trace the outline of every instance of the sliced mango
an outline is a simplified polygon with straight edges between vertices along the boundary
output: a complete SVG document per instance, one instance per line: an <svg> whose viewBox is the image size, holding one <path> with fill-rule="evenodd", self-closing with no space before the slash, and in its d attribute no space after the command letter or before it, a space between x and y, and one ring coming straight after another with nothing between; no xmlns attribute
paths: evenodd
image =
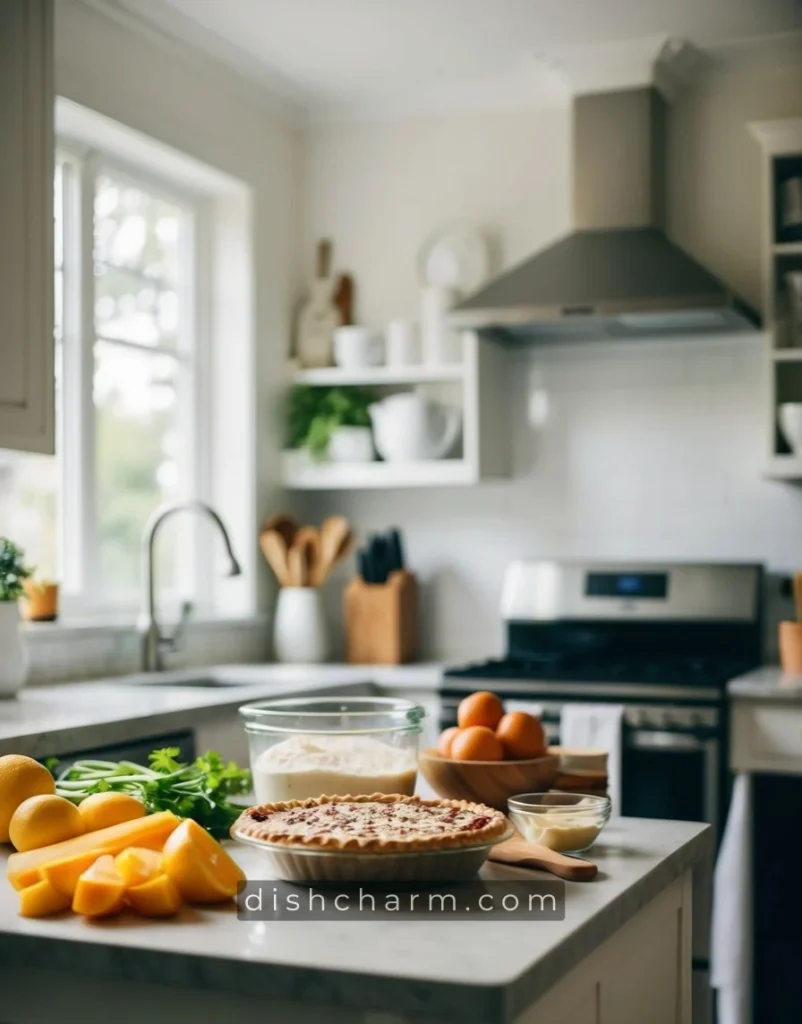
<svg viewBox="0 0 802 1024"><path fill-rule="evenodd" d="M49 880L42 880L21 890L19 896L19 914L24 917L41 917L67 910L71 902L70 897L59 890Z"/></svg>
<svg viewBox="0 0 802 1024"><path fill-rule="evenodd" d="M162 873L162 852L140 847L131 846L124 850L115 857L115 865L118 872L122 877L127 887L142 885Z"/></svg>
<svg viewBox="0 0 802 1024"><path fill-rule="evenodd" d="M84 853L80 853L71 857L45 864L39 869L41 878L47 881L71 900L79 877L87 869L105 852L101 849L94 849Z"/></svg>
<svg viewBox="0 0 802 1024"><path fill-rule="evenodd" d="M40 869L45 865L95 850L100 850L104 853L115 855L132 845L160 850L169 835L180 824L180 819L169 810L137 819L123 822L113 826L84 834L57 844L35 850L12 854L8 859L7 876L13 887L19 890L40 881Z"/></svg>
<svg viewBox="0 0 802 1024"><path fill-rule="evenodd" d="M104 854L82 873L77 882L72 902L72 911L90 917L104 917L118 912L123 908L125 893L125 884L115 867L114 858L109 854Z"/></svg>
<svg viewBox="0 0 802 1024"><path fill-rule="evenodd" d="M183 902L181 894L176 884L168 875L161 873L143 883L127 889L125 898L128 905L139 914L150 917L164 917L171 916L179 910Z"/></svg>
<svg viewBox="0 0 802 1024"><path fill-rule="evenodd" d="M245 875L235 862L214 838L192 819L186 819L174 830L164 844L162 863L164 871L175 883L186 901L192 903L210 903L223 901L236 895L238 884L245 881Z"/></svg>

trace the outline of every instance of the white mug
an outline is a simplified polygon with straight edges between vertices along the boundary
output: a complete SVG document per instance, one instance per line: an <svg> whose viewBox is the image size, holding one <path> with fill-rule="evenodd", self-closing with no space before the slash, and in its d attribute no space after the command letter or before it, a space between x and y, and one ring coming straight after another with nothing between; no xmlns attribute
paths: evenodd
<svg viewBox="0 0 802 1024"><path fill-rule="evenodd" d="M416 323L407 319L394 319L388 323L386 333L386 350L387 364L393 366L407 366L417 364L420 360L418 331Z"/></svg>
<svg viewBox="0 0 802 1024"><path fill-rule="evenodd" d="M334 358L336 365L342 368L358 368L382 365L384 361L384 340L379 333L366 327L358 325L339 326L334 330L333 345Z"/></svg>

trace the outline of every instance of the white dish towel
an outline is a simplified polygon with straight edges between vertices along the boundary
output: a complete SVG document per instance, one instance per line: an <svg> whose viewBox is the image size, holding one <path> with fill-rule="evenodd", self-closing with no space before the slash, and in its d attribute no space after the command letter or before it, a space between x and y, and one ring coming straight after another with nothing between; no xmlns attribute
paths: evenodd
<svg viewBox="0 0 802 1024"><path fill-rule="evenodd" d="M621 774L623 705L569 703L564 705L561 712L560 739L561 746L605 750L608 755L608 789L614 815L621 815Z"/></svg>
<svg viewBox="0 0 802 1024"><path fill-rule="evenodd" d="M751 876L752 792L751 776L742 774L735 779L727 822L714 871L711 943L711 986L718 990L717 1011L717 1024L751 1024L752 932Z"/></svg>

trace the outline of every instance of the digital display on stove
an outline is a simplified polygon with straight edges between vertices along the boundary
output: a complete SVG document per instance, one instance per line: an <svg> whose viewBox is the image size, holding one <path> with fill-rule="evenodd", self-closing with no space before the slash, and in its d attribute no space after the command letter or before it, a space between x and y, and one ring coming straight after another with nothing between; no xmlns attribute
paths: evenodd
<svg viewBox="0 0 802 1024"><path fill-rule="evenodd" d="M585 597L645 599L661 600L667 598L668 588L668 573L613 573L589 572L585 579Z"/></svg>

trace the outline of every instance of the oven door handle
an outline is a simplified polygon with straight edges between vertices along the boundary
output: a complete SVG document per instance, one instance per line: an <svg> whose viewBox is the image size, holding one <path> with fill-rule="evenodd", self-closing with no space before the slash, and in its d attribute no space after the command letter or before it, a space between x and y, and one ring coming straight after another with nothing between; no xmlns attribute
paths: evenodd
<svg viewBox="0 0 802 1024"><path fill-rule="evenodd" d="M625 744L631 748L683 752L704 752L708 749L706 741L688 733L677 733L669 731L635 730L625 732Z"/></svg>

